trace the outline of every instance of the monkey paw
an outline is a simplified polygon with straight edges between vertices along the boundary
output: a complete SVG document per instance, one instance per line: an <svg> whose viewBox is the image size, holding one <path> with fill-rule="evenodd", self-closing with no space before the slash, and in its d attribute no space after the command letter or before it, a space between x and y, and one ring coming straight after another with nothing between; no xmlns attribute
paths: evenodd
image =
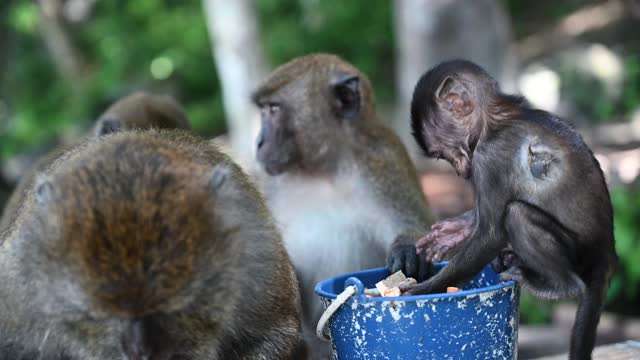
<svg viewBox="0 0 640 360"><path fill-rule="evenodd" d="M424 254L427 261L436 262L440 261L453 249L459 244L469 237L474 224L466 219L457 219L445 220L435 224L431 228L431 232L419 240L415 245L417 254Z"/></svg>
<svg viewBox="0 0 640 360"><path fill-rule="evenodd" d="M412 277L421 282L431 276L432 270L432 264L423 257L416 254L415 246L411 245L397 245L392 248L389 256L387 260L386 268L392 273L402 270L407 277Z"/></svg>
<svg viewBox="0 0 640 360"><path fill-rule="evenodd" d="M503 249L500 253L491 263L492 269L497 273L501 273L515 266L519 265L519 260L516 255L512 250L508 249Z"/></svg>

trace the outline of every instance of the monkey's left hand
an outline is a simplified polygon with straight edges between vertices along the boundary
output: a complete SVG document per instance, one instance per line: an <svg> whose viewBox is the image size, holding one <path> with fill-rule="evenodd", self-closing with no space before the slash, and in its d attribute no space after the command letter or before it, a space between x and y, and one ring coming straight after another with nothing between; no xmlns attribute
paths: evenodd
<svg viewBox="0 0 640 360"><path fill-rule="evenodd" d="M473 218L468 216L463 216L451 219L448 219L433 225L430 232L415 244L417 254L423 254L427 261L437 262L442 260L445 255L459 244L469 237L473 229Z"/></svg>
<svg viewBox="0 0 640 360"><path fill-rule="evenodd" d="M392 247L389 255L387 259L386 267L392 274L400 270L408 277L413 277L419 282L423 281L431 276L432 272L432 263L426 260L425 256L419 256L416 252L416 248L412 243L408 244L397 241Z"/></svg>

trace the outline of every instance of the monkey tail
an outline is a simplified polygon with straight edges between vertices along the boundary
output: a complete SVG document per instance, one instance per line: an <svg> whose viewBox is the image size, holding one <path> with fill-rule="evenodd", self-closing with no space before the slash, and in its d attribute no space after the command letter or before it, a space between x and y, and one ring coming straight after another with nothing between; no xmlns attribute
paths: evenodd
<svg viewBox="0 0 640 360"><path fill-rule="evenodd" d="M608 284L608 279L604 279L591 282L581 294L579 297L579 302L572 331L569 358L571 360L590 360L595 343L598 323L599 323L601 312L605 301Z"/></svg>

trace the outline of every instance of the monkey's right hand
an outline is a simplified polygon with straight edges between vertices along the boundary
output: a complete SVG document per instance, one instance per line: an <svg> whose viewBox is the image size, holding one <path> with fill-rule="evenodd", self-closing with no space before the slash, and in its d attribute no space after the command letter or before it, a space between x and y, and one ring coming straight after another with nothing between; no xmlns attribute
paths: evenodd
<svg viewBox="0 0 640 360"><path fill-rule="evenodd" d="M396 244L392 247L386 263L386 267L392 274L400 270L408 277L413 277L419 282L423 281L432 275L432 263L428 261L424 256L419 256L416 252L415 246L411 244Z"/></svg>
<svg viewBox="0 0 640 360"><path fill-rule="evenodd" d="M453 249L470 236L473 229L473 220L464 216L442 221L431 226L431 230L428 234L419 240L415 245L416 254L423 254L426 260L432 262L439 262Z"/></svg>

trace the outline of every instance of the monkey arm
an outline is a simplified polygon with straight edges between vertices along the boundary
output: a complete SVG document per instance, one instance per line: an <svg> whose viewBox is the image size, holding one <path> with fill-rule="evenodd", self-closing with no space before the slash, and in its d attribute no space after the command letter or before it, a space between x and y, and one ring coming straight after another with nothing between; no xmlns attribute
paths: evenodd
<svg viewBox="0 0 640 360"><path fill-rule="evenodd" d="M427 262L425 258L416 254L415 244L428 230L433 222L433 218L421 186L417 172L400 140L388 128L376 129L381 133L374 135L375 142L357 154L363 158L365 177L371 182L371 186L377 199L385 209L393 225L394 233L390 236L378 239L387 250L387 269L392 272L403 270L406 276L414 277L419 280L426 278L431 271L431 264ZM378 151L370 151L373 146Z"/></svg>
<svg viewBox="0 0 640 360"><path fill-rule="evenodd" d="M417 254L424 254L427 261L440 261L453 249L470 236L473 230L475 222L475 209L472 209L459 216L441 221L431 226L431 231L417 242L415 246Z"/></svg>
<svg viewBox="0 0 640 360"><path fill-rule="evenodd" d="M401 289L405 294L413 295L444 292L448 286L460 286L471 279L484 268L483 267L494 259L506 245L506 240L501 232L496 231L499 227L495 226L501 221L491 211L484 218L480 215L479 220L478 227L466 241L461 242L458 250L449 262L449 264L437 274L426 281L409 288Z"/></svg>

